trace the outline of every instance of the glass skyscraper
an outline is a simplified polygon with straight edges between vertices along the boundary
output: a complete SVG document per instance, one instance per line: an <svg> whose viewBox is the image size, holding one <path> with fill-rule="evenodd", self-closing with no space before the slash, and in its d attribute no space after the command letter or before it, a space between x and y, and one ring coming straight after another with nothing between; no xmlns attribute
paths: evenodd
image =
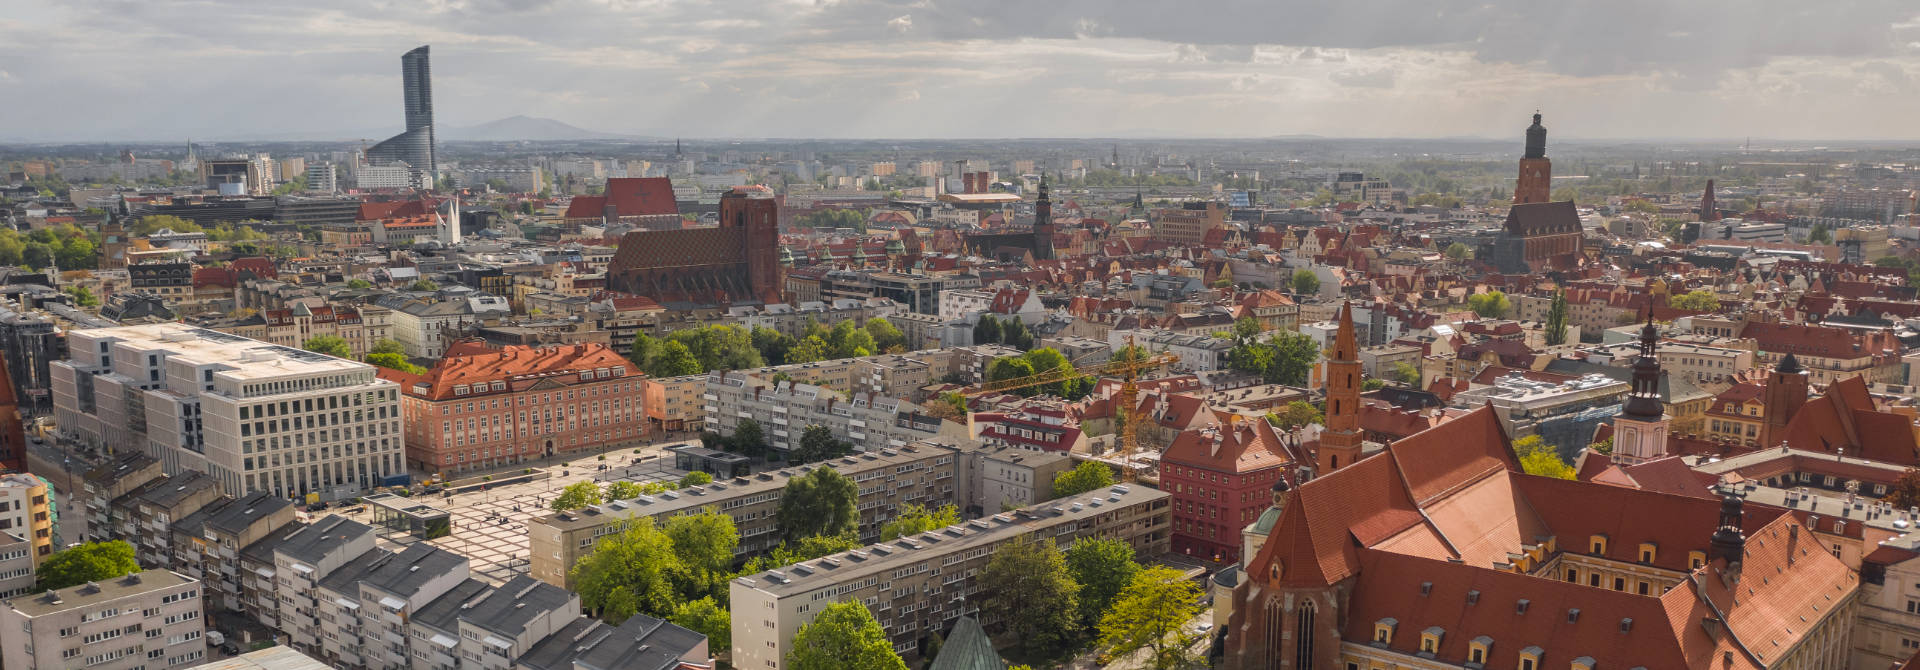
<svg viewBox="0 0 1920 670"><path fill-rule="evenodd" d="M379 165L403 162L411 168L413 185L423 188L430 188L437 173L437 163L435 155L429 48L423 45L402 55L403 95L406 131L386 140L367 150L366 155L369 163Z"/></svg>

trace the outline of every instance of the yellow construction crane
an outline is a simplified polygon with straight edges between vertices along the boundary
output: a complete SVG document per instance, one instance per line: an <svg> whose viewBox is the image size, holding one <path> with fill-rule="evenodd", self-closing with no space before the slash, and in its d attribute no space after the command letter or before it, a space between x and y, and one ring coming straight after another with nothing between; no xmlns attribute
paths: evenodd
<svg viewBox="0 0 1920 670"><path fill-rule="evenodd" d="M1100 377L1116 377L1124 380L1114 407L1116 418L1123 420L1117 451L1121 453L1123 481L1132 482L1136 477L1130 461L1138 445L1137 432L1144 415L1138 408L1137 398L1138 392L1136 381L1142 373L1176 363L1181 359L1176 355L1165 351L1142 358L1115 359L1085 370L1069 370L1072 366L1065 366L1028 376L985 382L960 393L969 398L1059 382L1075 377L1090 374ZM1130 336L1127 347L1121 351L1143 351L1134 345Z"/></svg>

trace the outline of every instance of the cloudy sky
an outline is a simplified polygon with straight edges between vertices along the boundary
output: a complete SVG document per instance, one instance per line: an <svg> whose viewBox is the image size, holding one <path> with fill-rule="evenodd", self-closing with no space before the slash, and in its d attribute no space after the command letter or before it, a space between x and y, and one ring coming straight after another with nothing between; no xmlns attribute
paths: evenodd
<svg viewBox="0 0 1920 670"><path fill-rule="evenodd" d="M1348 137L1513 136L1538 107L1559 139L1668 138L1920 139L1920 5L1907 0L1582 0L1378 0L1312 3L1283 0L715 0L60 0L0 0L0 138L85 139L383 136L401 128L399 54L419 44L432 44L436 110L441 127L471 125L517 114L552 118L597 131L688 137L897 137L1264 136L1302 134Z"/></svg>

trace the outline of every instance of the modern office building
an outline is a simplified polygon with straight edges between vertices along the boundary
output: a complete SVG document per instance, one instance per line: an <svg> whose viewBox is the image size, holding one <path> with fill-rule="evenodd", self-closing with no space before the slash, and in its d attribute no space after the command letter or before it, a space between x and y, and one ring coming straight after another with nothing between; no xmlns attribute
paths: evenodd
<svg viewBox="0 0 1920 670"><path fill-rule="evenodd" d="M366 155L369 163L376 166L403 163L409 167L412 187L431 188L438 173L438 167L435 154L429 47L424 45L405 53L401 58L402 64L405 131L368 149Z"/></svg>
<svg viewBox="0 0 1920 670"><path fill-rule="evenodd" d="M530 575L549 583L571 588L570 568L591 550L596 539L617 531L622 521L645 517L661 523L676 515L698 514L710 506L733 517L740 539L735 553L745 558L768 550L781 543L777 522L778 503L789 481L817 467L829 467L859 484L860 536L869 540L878 539L881 528L895 517L900 505L912 503L934 508L950 504L964 506L965 488L955 483L964 471L962 448L949 444L921 442L904 447L860 454L819 464L715 481L706 485L590 506L581 510L556 513L529 521Z"/></svg>
<svg viewBox="0 0 1920 670"><path fill-rule="evenodd" d="M24 670L83 667L96 670L166 670L200 665L207 650L199 582L169 570L149 570L125 576L11 600L0 611L0 656L6 668Z"/></svg>
<svg viewBox="0 0 1920 670"><path fill-rule="evenodd" d="M374 366L174 322L69 332L71 359L52 364L57 422L66 438L123 451L142 451L158 459L169 474L195 469L212 476L229 496L262 489L281 497L315 495L327 500L351 497L405 472L398 386L377 377Z"/></svg>
<svg viewBox="0 0 1920 670"><path fill-rule="evenodd" d="M1142 559L1163 555L1169 549L1169 494L1141 486L1117 486L1038 507L1026 508L734 579L731 584L733 661L737 668L783 668L795 633L832 602L864 603L885 630L892 648L910 661L917 659L926 641L947 631L960 616L981 616L976 596L983 586L976 578L999 547L1022 537L1051 542L1064 548L1084 537L1111 538L1127 542Z"/></svg>
<svg viewBox="0 0 1920 670"><path fill-rule="evenodd" d="M768 446L783 453L798 447L805 429L812 424L826 427L836 439L851 442L857 452L901 447L916 440L938 437L967 438L965 426L925 414L920 406L900 399L861 392L843 396L837 391L809 384L784 381L772 382L739 372L715 371L708 376L704 408L707 429L730 436L744 419L760 423Z"/></svg>
<svg viewBox="0 0 1920 670"><path fill-rule="evenodd" d="M334 165L329 162L317 162L306 166L305 175L307 180L306 189L309 193L315 193L330 194L339 191L338 176Z"/></svg>

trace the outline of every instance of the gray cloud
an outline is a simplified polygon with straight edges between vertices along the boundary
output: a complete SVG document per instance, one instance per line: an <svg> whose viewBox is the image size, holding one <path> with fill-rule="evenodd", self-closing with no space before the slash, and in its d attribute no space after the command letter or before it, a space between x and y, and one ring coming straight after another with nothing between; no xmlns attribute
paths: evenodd
<svg viewBox="0 0 1920 670"><path fill-rule="evenodd" d="M1246 134L1302 132L1337 134L1358 126L1393 134L1510 134L1514 111L1558 107L1556 131L1588 136L1705 133L1805 136L1833 131L1911 136L1894 113L1837 125L1860 106L1910 108L1920 101L1908 73L1920 68L1920 7L1892 0L1816 3L1758 0L1547 2L1524 0L1376 0L1367 3L1123 0L848 0L819 2L584 0L335 0L322 3L246 0L194 0L182 3L80 0L0 11L0 135L31 137L92 138L259 135L294 129L378 135L399 127L397 55L417 44L433 44L436 103L442 124L466 125L515 114L544 115L599 130L717 136L925 136L1092 135L1120 131ZM1785 106L1765 94L1819 91ZM1692 110L1712 121L1673 118Z"/></svg>

